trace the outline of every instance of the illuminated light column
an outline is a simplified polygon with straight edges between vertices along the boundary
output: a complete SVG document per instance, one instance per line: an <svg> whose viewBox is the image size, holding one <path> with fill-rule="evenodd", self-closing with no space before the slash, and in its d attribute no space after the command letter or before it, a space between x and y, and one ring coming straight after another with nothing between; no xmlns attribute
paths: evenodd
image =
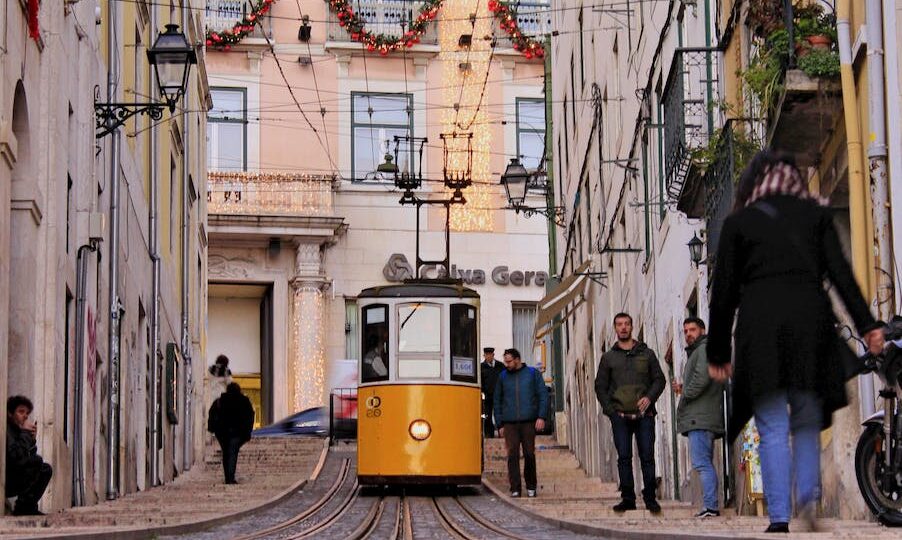
<svg viewBox="0 0 902 540"><path fill-rule="evenodd" d="M461 206L452 206L451 229L457 231L492 231L494 223L494 215L491 208L498 206L489 184L491 180L489 150L492 146L491 129L485 109L488 97L482 95L490 68L491 42L485 38L492 35L492 18L484 0L445 0L441 12L442 19L439 23L439 56L443 69L443 101L446 106L442 115L443 132L472 132L473 161L472 166L473 185L464 192L468 204ZM453 147L450 159L450 169L463 169L466 157L463 151L454 152ZM472 43L469 50L459 47L458 41L461 34L472 34ZM470 17L476 13L475 26L471 24ZM469 63L469 70L462 69L460 65Z"/></svg>
<svg viewBox="0 0 902 540"><path fill-rule="evenodd" d="M321 271L321 251L319 243L307 243L299 242L296 248L295 276L291 283L293 292L291 381L293 385L292 399L293 411L300 411L325 404L325 379L326 359L324 343L326 327L324 290L327 283Z"/></svg>

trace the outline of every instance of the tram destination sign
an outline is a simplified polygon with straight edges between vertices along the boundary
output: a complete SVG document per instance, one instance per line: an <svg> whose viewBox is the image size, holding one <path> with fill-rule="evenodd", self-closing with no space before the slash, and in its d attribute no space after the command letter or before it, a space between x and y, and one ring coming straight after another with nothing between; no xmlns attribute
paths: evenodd
<svg viewBox="0 0 902 540"><path fill-rule="evenodd" d="M451 279L459 279L469 285L485 285L488 278L494 283L501 286L516 286L520 287L535 286L544 287L548 278L547 271L512 270L506 265L495 266L489 273L482 269L463 269L452 263L451 272ZM390 282L400 282L413 277L413 268L404 254L396 253L391 255L383 268L383 277ZM449 277L441 265L428 265L423 267L423 277L429 279L441 279Z"/></svg>

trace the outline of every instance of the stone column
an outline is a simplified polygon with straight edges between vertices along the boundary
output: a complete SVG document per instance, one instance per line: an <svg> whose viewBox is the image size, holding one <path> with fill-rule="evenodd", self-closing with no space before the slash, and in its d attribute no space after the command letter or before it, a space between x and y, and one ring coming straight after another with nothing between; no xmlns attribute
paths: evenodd
<svg viewBox="0 0 902 540"><path fill-rule="evenodd" d="M292 333L292 346L290 371L293 385L292 400L293 411L299 411L325 404L326 378L326 357L325 352L326 316L324 291L328 284L322 272L321 263L321 248L319 243L298 242L296 249L295 276L291 282L293 294Z"/></svg>

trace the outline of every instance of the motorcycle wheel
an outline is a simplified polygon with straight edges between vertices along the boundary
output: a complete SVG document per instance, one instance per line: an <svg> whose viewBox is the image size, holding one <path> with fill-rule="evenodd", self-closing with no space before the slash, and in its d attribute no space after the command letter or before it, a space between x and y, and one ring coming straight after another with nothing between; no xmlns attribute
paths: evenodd
<svg viewBox="0 0 902 540"><path fill-rule="evenodd" d="M882 428L877 426L868 426L859 438L855 456L855 470L859 488L868 507L884 525L897 527L902 525L902 486L892 486L886 490L881 486L883 469L882 458L878 460L877 445L883 445L883 435Z"/></svg>

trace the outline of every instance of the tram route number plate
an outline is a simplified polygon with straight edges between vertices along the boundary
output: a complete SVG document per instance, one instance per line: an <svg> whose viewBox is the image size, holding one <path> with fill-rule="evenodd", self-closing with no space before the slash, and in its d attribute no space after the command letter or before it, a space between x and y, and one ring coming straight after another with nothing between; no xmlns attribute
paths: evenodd
<svg viewBox="0 0 902 540"><path fill-rule="evenodd" d="M377 396L371 396L366 399L366 416L370 418L377 417L381 417L381 398Z"/></svg>
<svg viewBox="0 0 902 540"><path fill-rule="evenodd" d="M453 357L453 374L460 376L467 376L471 377L475 376L475 363L472 358L464 357Z"/></svg>

